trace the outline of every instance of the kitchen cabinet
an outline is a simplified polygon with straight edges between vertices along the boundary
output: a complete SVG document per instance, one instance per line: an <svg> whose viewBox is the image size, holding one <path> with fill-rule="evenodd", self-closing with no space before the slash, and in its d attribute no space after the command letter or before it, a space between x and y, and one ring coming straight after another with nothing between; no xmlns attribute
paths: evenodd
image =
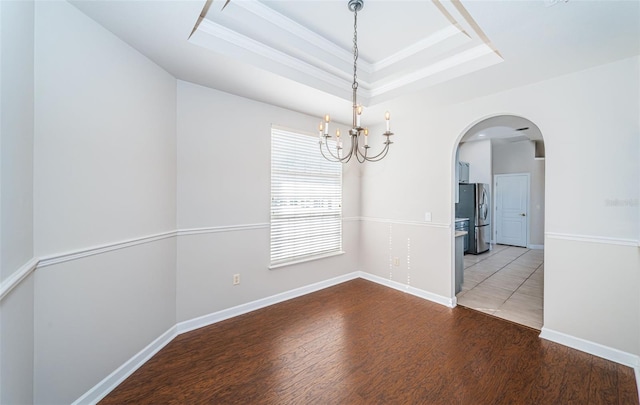
<svg viewBox="0 0 640 405"><path fill-rule="evenodd" d="M459 169L459 178L458 182L461 183L469 183L469 176L470 164L467 162L463 162L459 161L458 163Z"/></svg>

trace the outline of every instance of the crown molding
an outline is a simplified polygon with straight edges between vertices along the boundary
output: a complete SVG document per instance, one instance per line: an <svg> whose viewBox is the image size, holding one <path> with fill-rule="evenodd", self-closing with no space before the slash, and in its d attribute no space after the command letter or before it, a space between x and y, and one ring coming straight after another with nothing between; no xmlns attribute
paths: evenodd
<svg viewBox="0 0 640 405"><path fill-rule="evenodd" d="M437 74L463 66L467 63L484 57L489 55L494 55L498 58L493 60L491 64L501 62L502 58L495 54L493 50L485 44L482 44L447 58L439 61L394 80L381 84L386 80L381 80L372 84L371 97L377 97L391 91L433 76Z"/></svg>
<svg viewBox="0 0 640 405"><path fill-rule="evenodd" d="M221 40L239 47L261 57L265 58L313 77L333 86L340 87L348 86L352 83L345 78L342 78L285 53L239 33L212 21L204 19L194 34L189 40L191 42L209 49L215 49L214 43L218 40Z"/></svg>
<svg viewBox="0 0 640 405"><path fill-rule="evenodd" d="M451 37L459 34L463 34L469 37L466 33L455 26L450 26L440 30L432 35L417 42L371 65L371 72L374 73L393 65L401 62L409 57L419 53L437 44L442 42Z"/></svg>
<svg viewBox="0 0 640 405"><path fill-rule="evenodd" d="M292 35L315 46L328 53L349 64L353 63L353 54L349 51L337 45L333 42L285 16L277 12L271 8L258 1L238 1L235 4L247 11L286 31ZM363 71L368 73L372 72L371 64L361 59L359 66Z"/></svg>

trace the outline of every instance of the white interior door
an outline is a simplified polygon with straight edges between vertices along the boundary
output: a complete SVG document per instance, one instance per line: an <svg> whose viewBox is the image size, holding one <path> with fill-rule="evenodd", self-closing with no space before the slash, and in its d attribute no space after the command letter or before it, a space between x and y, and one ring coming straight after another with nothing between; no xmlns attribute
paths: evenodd
<svg viewBox="0 0 640 405"><path fill-rule="evenodd" d="M495 218L496 232L496 243L517 246L527 247L528 237L528 219L529 185L530 181L528 172L524 174L508 174L495 176L495 202L496 214Z"/></svg>

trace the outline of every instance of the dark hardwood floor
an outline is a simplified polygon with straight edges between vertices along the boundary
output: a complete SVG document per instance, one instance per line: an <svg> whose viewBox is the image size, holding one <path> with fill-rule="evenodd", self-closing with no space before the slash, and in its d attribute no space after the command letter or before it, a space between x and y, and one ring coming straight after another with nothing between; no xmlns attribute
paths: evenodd
<svg viewBox="0 0 640 405"><path fill-rule="evenodd" d="M178 336L104 399L101 404L489 404L639 404L633 369L538 338L538 331L465 308L450 309L364 280L358 279Z"/></svg>

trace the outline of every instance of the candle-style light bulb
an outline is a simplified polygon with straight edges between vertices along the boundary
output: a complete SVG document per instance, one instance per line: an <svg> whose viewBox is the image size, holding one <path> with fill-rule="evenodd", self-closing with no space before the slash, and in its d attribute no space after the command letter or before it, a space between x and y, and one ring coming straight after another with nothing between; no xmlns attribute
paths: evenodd
<svg viewBox="0 0 640 405"><path fill-rule="evenodd" d="M386 128L386 132L390 132L390 112L388 111L385 112Z"/></svg>
<svg viewBox="0 0 640 405"><path fill-rule="evenodd" d="M327 135L329 134L329 127L330 117L327 113L324 117L325 124L324 127L324 134Z"/></svg>
<svg viewBox="0 0 640 405"><path fill-rule="evenodd" d="M364 146L368 146L368 128L365 128L364 131Z"/></svg>
<svg viewBox="0 0 640 405"><path fill-rule="evenodd" d="M356 109L356 127L360 128L361 123L361 119L362 109L363 109L361 105L358 105Z"/></svg>
<svg viewBox="0 0 640 405"><path fill-rule="evenodd" d="M336 130L336 137L339 138L340 138L341 135L340 130L338 127Z"/></svg>
<svg viewBox="0 0 640 405"><path fill-rule="evenodd" d="M320 122L320 124L318 126L319 133L319 137L320 141L322 141L323 133L323 127L324 127L322 122Z"/></svg>

